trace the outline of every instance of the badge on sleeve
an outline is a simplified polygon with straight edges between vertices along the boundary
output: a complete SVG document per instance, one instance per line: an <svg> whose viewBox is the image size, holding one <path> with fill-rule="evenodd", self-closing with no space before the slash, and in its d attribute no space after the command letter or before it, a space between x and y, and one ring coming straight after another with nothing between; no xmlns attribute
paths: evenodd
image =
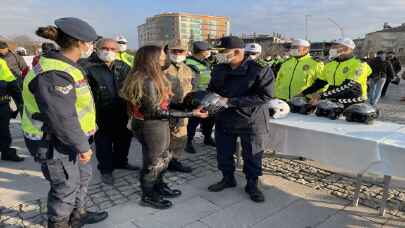
<svg viewBox="0 0 405 228"><path fill-rule="evenodd" d="M305 71L308 71L310 67L308 64L305 64L303 67L304 72Z"/></svg>
<svg viewBox="0 0 405 228"><path fill-rule="evenodd" d="M66 86L55 86L55 90L65 95L67 95L73 88L74 87L70 84Z"/></svg>
<svg viewBox="0 0 405 228"><path fill-rule="evenodd" d="M346 74L349 72L349 66L348 68L347 66L343 68L343 73Z"/></svg>
<svg viewBox="0 0 405 228"><path fill-rule="evenodd" d="M358 67L360 68L356 69L355 74L356 78L357 78L361 76L363 72L363 68L362 67Z"/></svg>

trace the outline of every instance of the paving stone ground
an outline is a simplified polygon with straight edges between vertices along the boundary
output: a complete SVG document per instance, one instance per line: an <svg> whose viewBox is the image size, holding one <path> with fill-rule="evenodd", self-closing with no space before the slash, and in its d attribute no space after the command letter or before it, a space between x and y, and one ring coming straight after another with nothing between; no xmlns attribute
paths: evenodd
<svg viewBox="0 0 405 228"><path fill-rule="evenodd" d="M102 184L96 168L96 162L93 158L94 175L88 194L88 208L92 210L108 210L111 216L105 222L88 227L104 228L111 227L160 227L215 228L230 227L234 228L245 227L323 227L405 227L405 182L399 178L393 181L394 185L390 192L388 204L388 215L384 218L378 216L377 208L382 195L381 177L371 175L366 178L361 190L360 207L355 208L350 206L356 180L349 174L338 172L332 168L323 166L313 161L298 161L275 157L270 153L266 154L263 164L265 174L260 181L268 201L263 204L253 204L243 191L244 179L239 169L238 176L239 187L219 193L209 193L206 189L209 184L219 180L220 176L217 170L215 153L214 149L201 144L201 138L196 138L196 146L199 152L195 155L185 154L183 162L193 167L193 173L189 174L168 173L166 178L170 186L180 188L183 192L182 197L174 200L175 207L169 210L161 211L139 206L140 192L138 177L139 173L120 170L114 172L115 184L111 186ZM49 188L47 182L43 178L38 166L30 157L24 146L21 133L17 122L11 125L14 138L14 145L19 148L26 158L25 162L16 164L1 161L0 170L0 227L44 227L46 219L46 195ZM392 86L388 96L382 100L380 107L382 111L381 120L405 123L405 106L398 101L405 84L400 86ZM141 161L139 144L134 140L131 148L130 161L138 165Z"/></svg>

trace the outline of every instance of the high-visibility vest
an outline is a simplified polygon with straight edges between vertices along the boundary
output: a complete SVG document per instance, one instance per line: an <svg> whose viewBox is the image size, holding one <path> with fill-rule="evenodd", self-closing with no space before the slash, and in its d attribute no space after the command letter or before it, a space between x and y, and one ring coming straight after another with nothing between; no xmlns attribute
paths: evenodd
<svg viewBox="0 0 405 228"><path fill-rule="evenodd" d="M320 79L328 82L328 86L338 87L346 80L352 80L357 82L361 85L362 91L362 98L367 99L367 78L371 75L372 71L370 67L367 63L363 62L359 59L354 57L343 62L339 62L335 60L330 62L326 64L323 72L320 77Z"/></svg>
<svg viewBox="0 0 405 228"><path fill-rule="evenodd" d="M289 100L295 96L299 94L304 90L313 84L317 77L321 76L324 65L323 63L316 61L308 54L300 58L295 58L293 57L284 62L278 72L275 85L275 97L285 100Z"/></svg>
<svg viewBox="0 0 405 228"><path fill-rule="evenodd" d="M16 78L9 68L6 61L4 59L0 58L0 103L8 103L9 101L9 99L7 89L7 84L16 80Z"/></svg>
<svg viewBox="0 0 405 228"><path fill-rule="evenodd" d="M134 56L129 54L126 52L118 52L116 55L116 59L119 60L123 61L124 62L130 66L131 67L133 67L134 60Z"/></svg>
<svg viewBox="0 0 405 228"><path fill-rule="evenodd" d="M73 88L60 88L61 90L65 89L69 92L69 89L74 89L76 96L75 108L77 113L78 120L85 135L90 136L94 134L96 130L96 121L94 101L91 91L86 79L81 70L69 64L59 60L41 57L39 61L24 79L22 96L24 105L21 125L25 137L34 140L39 140L43 138L43 122L39 120L32 118L34 114L40 114L40 110L34 96L29 89L30 82L37 77L41 77L44 73L52 71L58 71L68 73L73 79L75 84Z"/></svg>
<svg viewBox="0 0 405 228"><path fill-rule="evenodd" d="M192 69L197 71L199 81L196 83L197 90L203 90L207 89L209 83L211 78L211 71L210 67L196 60L191 58L187 58L185 63L192 68Z"/></svg>

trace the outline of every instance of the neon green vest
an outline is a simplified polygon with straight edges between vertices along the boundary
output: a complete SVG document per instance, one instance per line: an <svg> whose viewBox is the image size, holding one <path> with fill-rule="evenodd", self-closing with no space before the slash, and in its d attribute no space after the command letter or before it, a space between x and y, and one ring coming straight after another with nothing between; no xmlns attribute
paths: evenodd
<svg viewBox="0 0 405 228"><path fill-rule="evenodd" d="M211 69L205 65L196 60L191 58L187 58L185 63L193 67L193 69L198 69L199 79L199 80L197 83L197 90L204 90L207 88L211 78Z"/></svg>
<svg viewBox="0 0 405 228"><path fill-rule="evenodd" d="M354 57L350 59L342 62L334 61L330 62L326 64L323 72L321 75L320 79L328 82L328 86L335 86L333 87L340 86L346 80L352 80L357 82L361 85L362 91L362 97L367 100L367 79L369 75L371 75L372 71L368 64Z"/></svg>
<svg viewBox="0 0 405 228"><path fill-rule="evenodd" d="M117 59L122 61L129 65L131 67L133 67L134 60L134 56L129 54L125 52L118 52L116 58Z"/></svg>
<svg viewBox="0 0 405 228"><path fill-rule="evenodd" d="M0 58L0 81L11 82L15 80L16 80L16 78L11 71L8 66L6 61L4 59Z"/></svg>
<svg viewBox="0 0 405 228"><path fill-rule="evenodd" d="M23 85L23 91L22 93L24 105L22 120L22 128L24 135L28 138L35 140L40 140L43 136L42 125L43 127L43 122L33 119L32 115L36 113L41 113L34 97L29 88L30 82L36 77L41 77L45 72L54 71L60 71L69 74L73 79L75 83L74 87L77 99L75 105L79 122L82 130L88 136L92 135L96 132L95 108L92 94L86 79L80 70L71 65L59 60L41 57L39 62L28 74L24 80Z"/></svg>
<svg viewBox="0 0 405 228"><path fill-rule="evenodd" d="M321 74L324 66L323 63L315 61L309 54L298 59L296 58L291 58L286 61L282 64L280 69L277 75L275 86L275 97L285 100L289 100L293 97L299 94L304 90L313 84L313 83Z"/></svg>

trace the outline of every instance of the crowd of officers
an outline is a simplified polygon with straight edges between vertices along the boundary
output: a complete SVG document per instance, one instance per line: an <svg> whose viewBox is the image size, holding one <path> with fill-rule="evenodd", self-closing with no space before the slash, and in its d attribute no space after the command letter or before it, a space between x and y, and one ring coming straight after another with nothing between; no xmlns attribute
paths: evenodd
<svg viewBox="0 0 405 228"><path fill-rule="evenodd" d="M0 148L2 160L23 161L11 146L9 121L20 113L26 146L41 168L51 187L48 197L48 227L79 227L104 220L109 215L105 212L90 212L85 209L85 199L92 172L89 162L93 153L91 146L94 142L99 171L105 184L114 185L113 171L117 169L140 170L140 181L143 194L141 202L145 205L160 209L170 208L173 204L167 199L181 196L180 190L170 188L164 181L165 170L189 173L192 169L181 162L182 152L197 153L193 141L198 125L202 130L205 145L216 147L218 167L223 176L222 180L208 187L208 191L217 192L236 186L234 156L239 138L241 143L246 181L245 191L254 202L265 202L265 197L258 186L258 177L262 175L262 154L269 146L269 111L266 105L273 97L288 101L297 96L306 96L314 106L322 99L331 99L344 104L366 102L371 96L372 104L376 104L384 86L380 78L393 78L395 73L379 53L378 57L384 64L368 61L373 66L379 65L377 77L368 64L352 55L356 44L349 38L339 38L334 41L329 52L330 61L324 63L316 60L309 54L310 42L300 39L294 40L289 52L290 57L281 61L260 58L261 48L258 44L245 44L239 37L231 36L222 38L215 55L209 44L203 41L193 42L191 56L188 51L188 45L179 41L174 41L163 47L153 45L141 47L135 57L127 53L127 40L121 36L114 39L100 38L91 26L78 18L60 18L55 21L55 26L39 27L36 33L40 37L54 41L60 48L43 46L42 54L34 59L32 70L28 71L26 65L8 49L6 44L0 42ZM206 91L220 95L219 103L226 109L213 115L202 109L186 110L182 105L184 97L192 91ZM142 145L143 163L141 168L128 164L128 154L133 134ZM9 107L10 96L17 104L17 111L11 111ZM368 92L368 83L373 90Z"/></svg>

